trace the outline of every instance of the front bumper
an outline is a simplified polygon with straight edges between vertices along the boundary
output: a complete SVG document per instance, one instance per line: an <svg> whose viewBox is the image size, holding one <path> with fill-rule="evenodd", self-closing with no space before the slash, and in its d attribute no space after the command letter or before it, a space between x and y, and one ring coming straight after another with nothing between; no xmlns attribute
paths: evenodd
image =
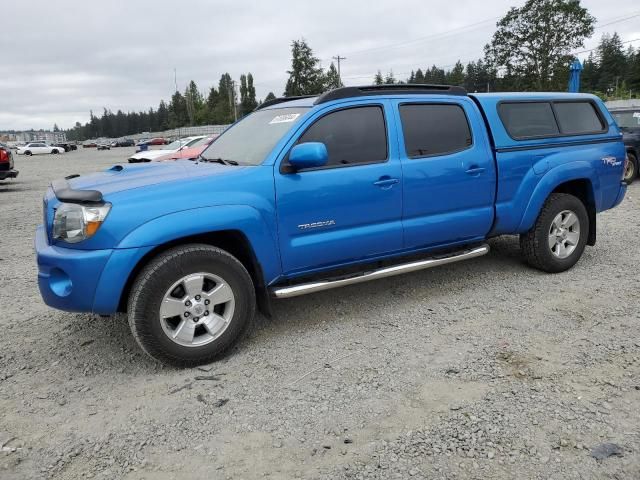
<svg viewBox="0 0 640 480"><path fill-rule="evenodd" d="M95 294L102 272L113 251L109 250L83 250L59 247L49 244L45 229L41 224L37 229L35 239L38 269L38 284L43 299L47 305L57 309L74 312L92 312Z"/></svg>
<svg viewBox="0 0 640 480"><path fill-rule="evenodd" d="M0 181L9 178L15 178L19 175L19 171L12 169L10 170L0 170Z"/></svg>

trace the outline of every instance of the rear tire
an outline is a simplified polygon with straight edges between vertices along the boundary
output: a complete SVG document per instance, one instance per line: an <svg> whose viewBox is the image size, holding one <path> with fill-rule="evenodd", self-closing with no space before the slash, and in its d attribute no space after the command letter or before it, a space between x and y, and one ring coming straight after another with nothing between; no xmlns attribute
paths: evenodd
<svg viewBox="0 0 640 480"><path fill-rule="evenodd" d="M255 290L249 273L237 259L225 251L209 245L193 244L170 249L152 260L140 273L135 281L129 297L128 320L134 337L143 350L154 359L166 364L179 367L190 367L209 363L222 355L236 342L252 323L256 305Z"/></svg>
<svg viewBox="0 0 640 480"><path fill-rule="evenodd" d="M536 268L549 273L556 273L566 271L575 265L582 255L589 236L589 220L587 211L582 201L573 195L561 193L553 193L547 199L539 215L533 228L528 232L520 236L520 245L523 256L530 265Z"/></svg>
<svg viewBox="0 0 640 480"><path fill-rule="evenodd" d="M638 159L632 153L628 153L626 157L625 168L624 172L623 181L627 184L631 184L635 179L638 175Z"/></svg>

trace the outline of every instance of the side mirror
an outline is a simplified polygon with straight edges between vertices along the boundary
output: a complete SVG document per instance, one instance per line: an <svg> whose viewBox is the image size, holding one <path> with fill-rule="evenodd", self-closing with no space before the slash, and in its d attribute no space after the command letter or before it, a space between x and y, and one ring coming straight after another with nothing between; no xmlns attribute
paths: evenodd
<svg viewBox="0 0 640 480"><path fill-rule="evenodd" d="M318 142L309 142L297 145L293 147L289 155L289 163L294 171L319 167L326 165L328 160L328 153L324 143Z"/></svg>

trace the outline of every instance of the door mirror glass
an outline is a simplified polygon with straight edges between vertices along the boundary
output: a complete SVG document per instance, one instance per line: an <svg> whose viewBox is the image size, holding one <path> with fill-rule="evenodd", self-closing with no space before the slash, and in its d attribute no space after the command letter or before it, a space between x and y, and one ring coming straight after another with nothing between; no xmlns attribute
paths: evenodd
<svg viewBox="0 0 640 480"><path fill-rule="evenodd" d="M289 165L296 171L305 169L321 167L326 165L328 160L328 153L325 144L321 142L309 142L295 145L289 155Z"/></svg>

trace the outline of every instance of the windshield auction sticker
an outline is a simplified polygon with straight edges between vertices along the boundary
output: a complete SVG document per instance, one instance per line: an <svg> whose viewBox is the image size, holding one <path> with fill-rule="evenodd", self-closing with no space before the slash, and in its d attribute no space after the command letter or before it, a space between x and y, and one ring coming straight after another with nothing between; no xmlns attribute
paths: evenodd
<svg viewBox="0 0 640 480"><path fill-rule="evenodd" d="M269 123L270 124L287 123L293 122L300 116L299 112L294 114L287 114L279 115L273 118Z"/></svg>

